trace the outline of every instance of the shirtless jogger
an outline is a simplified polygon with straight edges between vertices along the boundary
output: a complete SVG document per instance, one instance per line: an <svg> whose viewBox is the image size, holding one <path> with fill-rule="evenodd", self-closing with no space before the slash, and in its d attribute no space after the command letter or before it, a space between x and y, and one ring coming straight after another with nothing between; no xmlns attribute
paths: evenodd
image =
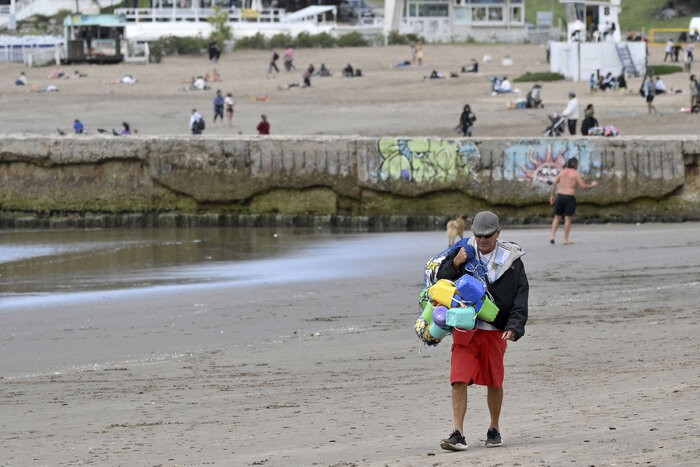
<svg viewBox="0 0 700 467"><path fill-rule="evenodd" d="M572 221L576 208L576 200L575 195L577 187L588 189L598 186L597 180L587 185L577 170L578 162L577 158L572 158L567 161L566 168L561 171L556 177L553 183L550 198L550 204L554 206L554 213L550 243L554 244L555 240L556 232L562 217L564 218L564 245L572 244L569 237L571 228ZM559 188L557 193L557 185Z"/></svg>

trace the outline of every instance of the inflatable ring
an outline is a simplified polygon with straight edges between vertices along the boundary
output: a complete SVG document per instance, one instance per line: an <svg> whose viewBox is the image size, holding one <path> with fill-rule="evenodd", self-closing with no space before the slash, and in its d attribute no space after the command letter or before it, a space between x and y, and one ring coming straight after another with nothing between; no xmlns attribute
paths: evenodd
<svg viewBox="0 0 700 467"><path fill-rule="evenodd" d="M425 344L431 346L436 346L446 335L450 333L452 329L446 326L440 326L433 322L433 315L436 309L434 305L431 301L427 301L422 313L418 318L414 326L414 330L419 339ZM437 307L441 314L445 314L444 307Z"/></svg>

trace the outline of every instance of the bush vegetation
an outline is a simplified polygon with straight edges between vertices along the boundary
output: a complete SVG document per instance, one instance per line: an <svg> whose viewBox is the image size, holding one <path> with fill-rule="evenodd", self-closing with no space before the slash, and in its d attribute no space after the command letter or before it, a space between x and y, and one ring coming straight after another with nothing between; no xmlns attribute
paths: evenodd
<svg viewBox="0 0 700 467"><path fill-rule="evenodd" d="M518 77L513 80L515 82L549 82L553 81L564 80L565 78L562 74L558 73L548 72L540 72L534 73L526 72L525 74Z"/></svg>

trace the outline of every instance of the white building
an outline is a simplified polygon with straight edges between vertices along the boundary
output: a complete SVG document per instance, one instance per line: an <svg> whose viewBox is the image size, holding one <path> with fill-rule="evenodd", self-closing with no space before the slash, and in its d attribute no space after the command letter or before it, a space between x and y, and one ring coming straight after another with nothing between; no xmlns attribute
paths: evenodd
<svg viewBox="0 0 700 467"><path fill-rule="evenodd" d="M492 41L523 42L527 36L527 26L525 22L525 0L385 0L385 21L384 26L385 34L396 32L403 34L415 34L421 36L428 42L464 41L470 39L478 41Z"/></svg>
<svg viewBox="0 0 700 467"><path fill-rule="evenodd" d="M557 72L574 81L588 80L592 74L597 76L611 73L614 77L624 73L628 76L642 76L646 70L646 42L622 42L618 15L620 11L620 0L559 0L566 6L567 22L567 41L550 43L550 68L552 72Z"/></svg>

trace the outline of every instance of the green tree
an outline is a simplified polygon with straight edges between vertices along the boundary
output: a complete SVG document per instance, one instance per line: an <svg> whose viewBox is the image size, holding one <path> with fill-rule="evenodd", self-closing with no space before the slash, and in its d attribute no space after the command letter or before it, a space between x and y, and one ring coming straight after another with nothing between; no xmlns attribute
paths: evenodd
<svg viewBox="0 0 700 467"><path fill-rule="evenodd" d="M232 38L232 29L228 19L228 11L218 6L214 8L214 13L208 18L208 22L212 25L213 29L212 33L210 35L210 39L218 41L218 42L222 48L224 42Z"/></svg>

